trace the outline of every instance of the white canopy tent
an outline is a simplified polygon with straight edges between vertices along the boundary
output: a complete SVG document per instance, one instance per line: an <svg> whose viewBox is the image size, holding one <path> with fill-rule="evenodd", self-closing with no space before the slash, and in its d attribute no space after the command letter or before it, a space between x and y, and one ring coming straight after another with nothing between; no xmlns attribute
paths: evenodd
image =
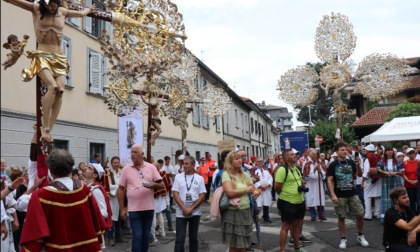
<svg viewBox="0 0 420 252"><path fill-rule="evenodd" d="M420 116L413 116L409 117L394 118L392 121L386 123L376 131L369 135L362 138L362 142L366 143L369 142L381 142L394 141L413 140L420 139Z"/></svg>

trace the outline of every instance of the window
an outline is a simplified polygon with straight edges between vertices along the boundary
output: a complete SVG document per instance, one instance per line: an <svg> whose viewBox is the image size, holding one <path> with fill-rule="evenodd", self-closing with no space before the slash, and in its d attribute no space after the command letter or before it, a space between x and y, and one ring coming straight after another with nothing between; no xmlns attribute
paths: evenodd
<svg viewBox="0 0 420 252"><path fill-rule="evenodd" d="M261 135L261 125L262 124L258 123L258 135Z"/></svg>
<svg viewBox="0 0 420 252"><path fill-rule="evenodd" d="M261 125L261 132L263 143L265 139L264 136L264 127L265 126Z"/></svg>
<svg viewBox="0 0 420 252"><path fill-rule="evenodd" d="M201 112L200 105L194 103L193 106L193 124L197 126L201 126Z"/></svg>
<svg viewBox="0 0 420 252"><path fill-rule="evenodd" d="M79 27L80 25L80 18L66 18L65 21L72 25L76 27Z"/></svg>
<svg viewBox="0 0 420 252"><path fill-rule="evenodd" d="M219 123L220 118L218 117L214 117L214 124L216 128L216 132L220 132L221 131L220 126L220 121Z"/></svg>
<svg viewBox="0 0 420 252"><path fill-rule="evenodd" d="M91 141L90 146L89 161L93 160L95 154L98 153L100 156L100 163L102 164L104 162L105 150L105 144L101 143L92 143Z"/></svg>
<svg viewBox="0 0 420 252"><path fill-rule="evenodd" d="M229 115L229 111L227 111L226 114L226 133L229 133L229 127L230 123L229 125L230 116Z"/></svg>
<svg viewBox="0 0 420 252"><path fill-rule="evenodd" d="M201 112L201 105L196 103L193 107L193 124L197 126L201 126L208 129L210 128L210 119L208 116L204 116ZM200 76L194 80L195 85L197 92L201 92L205 90L207 87L207 82L204 78L203 76Z"/></svg>
<svg viewBox="0 0 420 252"><path fill-rule="evenodd" d="M254 122L252 116L251 118L251 123L250 121L251 129L251 133L254 133Z"/></svg>
<svg viewBox="0 0 420 252"><path fill-rule="evenodd" d="M238 123L238 113L237 109L234 110L235 114L234 113L235 117L235 127L238 128L239 128Z"/></svg>
<svg viewBox="0 0 420 252"><path fill-rule="evenodd" d="M72 65L71 58L72 53L71 40L70 38L64 36L62 42L62 49L63 53L67 58L68 62L70 66ZM67 86L71 86L71 67L68 73L67 72L65 84Z"/></svg>
<svg viewBox="0 0 420 252"><path fill-rule="evenodd" d="M199 161L201 157L200 156L200 151L196 151L195 158L198 162Z"/></svg>
<svg viewBox="0 0 420 252"><path fill-rule="evenodd" d="M101 54L93 50L89 49L88 53L89 65L88 63L89 68L88 91L95 94L104 95L104 87L106 79L105 57Z"/></svg>
<svg viewBox="0 0 420 252"><path fill-rule="evenodd" d="M256 119L255 122L255 134L258 135L258 123Z"/></svg>
<svg viewBox="0 0 420 252"><path fill-rule="evenodd" d="M53 142L52 146L52 150L59 149L67 150L67 151L69 150L68 145L68 140L62 140L54 139Z"/></svg>
<svg viewBox="0 0 420 252"><path fill-rule="evenodd" d="M101 33L101 32L104 28L109 33L107 34L112 34L112 24L109 22L104 21L99 19L94 19L87 16L83 18L83 30L88 33L96 37L100 37ZM101 10L106 10L106 7L102 2L94 0L85 0L85 4L86 6L90 6L94 3L98 9Z"/></svg>
<svg viewBox="0 0 420 252"><path fill-rule="evenodd" d="M249 132L248 123L248 117L249 116L245 115L245 130L247 134Z"/></svg>

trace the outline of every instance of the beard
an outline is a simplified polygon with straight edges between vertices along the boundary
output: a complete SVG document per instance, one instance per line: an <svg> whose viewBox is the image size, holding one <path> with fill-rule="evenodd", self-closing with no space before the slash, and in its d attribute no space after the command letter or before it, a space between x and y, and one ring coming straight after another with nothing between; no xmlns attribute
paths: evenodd
<svg viewBox="0 0 420 252"><path fill-rule="evenodd" d="M398 204L401 209L408 210L410 208L409 203L405 204L402 204L400 203Z"/></svg>

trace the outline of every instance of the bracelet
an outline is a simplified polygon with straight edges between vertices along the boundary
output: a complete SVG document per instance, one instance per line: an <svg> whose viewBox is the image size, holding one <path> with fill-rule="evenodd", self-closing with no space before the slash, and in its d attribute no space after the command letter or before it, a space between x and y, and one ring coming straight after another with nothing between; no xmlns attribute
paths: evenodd
<svg viewBox="0 0 420 252"><path fill-rule="evenodd" d="M13 189L9 186L7 187L10 192L13 192L15 190Z"/></svg>

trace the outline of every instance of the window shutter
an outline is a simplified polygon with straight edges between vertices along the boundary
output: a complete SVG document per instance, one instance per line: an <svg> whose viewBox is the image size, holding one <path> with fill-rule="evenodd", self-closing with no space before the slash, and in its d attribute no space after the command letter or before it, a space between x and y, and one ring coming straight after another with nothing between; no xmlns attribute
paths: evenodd
<svg viewBox="0 0 420 252"><path fill-rule="evenodd" d="M67 57L68 62L71 66L71 46L70 39L69 39L66 37L65 36L62 40L62 50L63 54ZM70 80L71 75L70 74L71 72L69 71L66 76L65 86L66 85L71 85Z"/></svg>
<svg viewBox="0 0 420 252"><path fill-rule="evenodd" d="M76 26L79 27L80 25L80 18L70 18L70 22Z"/></svg>
<svg viewBox="0 0 420 252"><path fill-rule="evenodd" d="M102 55L98 53L90 51L89 56L89 91L93 93L102 94L102 88L101 90L102 82Z"/></svg>
<svg viewBox="0 0 420 252"><path fill-rule="evenodd" d="M107 33L108 33L110 37L110 40L112 43L113 39L113 30L112 23L110 22L105 22L105 29Z"/></svg>
<svg viewBox="0 0 420 252"><path fill-rule="evenodd" d="M84 19L83 22L84 26L83 28L86 32L91 33L92 33L92 19L93 18L85 16L87 17L82 18ZM87 6L91 6L92 4L92 0L85 0L85 5Z"/></svg>

